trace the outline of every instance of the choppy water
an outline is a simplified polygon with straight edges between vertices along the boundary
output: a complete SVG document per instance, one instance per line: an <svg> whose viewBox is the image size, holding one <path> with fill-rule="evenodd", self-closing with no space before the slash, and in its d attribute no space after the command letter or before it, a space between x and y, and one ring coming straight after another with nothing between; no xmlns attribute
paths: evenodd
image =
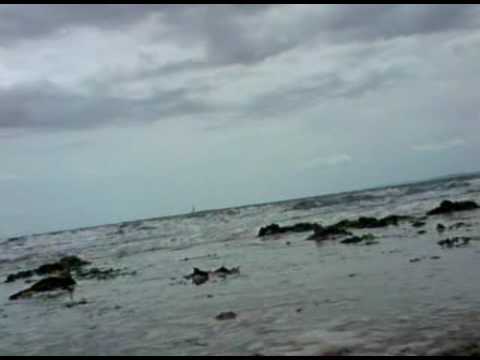
<svg viewBox="0 0 480 360"><path fill-rule="evenodd" d="M74 300L86 299L88 304L70 308L64 306L71 301L68 295L51 298L44 296L18 302L8 302L8 296L28 286L21 281L10 284L0 284L0 354L5 355L234 355L264 354L269 355L310 355L347 350L352 354L421 354L434 352L454 343L480 339L480 285L477 268L480 260L479 221L480 211L464 212L449 216L432 217L427 221L426 234L420 235L408 222L398 226L370 231L379 237L379 244L371 246L356 245L348 246L333 241L319 244L305 240L309 233L289 234L265 240L256 237L259 227L275 222L282 224L311 221L329 224L341 219L392 214L421 216L444 199L458 200L472 199L480 203L480 177L472 176L264 205L208 212L171 218L147 220L124 225L110 225L96 228L25 237L12 241L0 239L0 278L19 270L32 268L65 255L78 255L100 266L125 267L138 273L108 281L79 280ZM241 275L195 287L181 278L194 268L211 269L223 266L240 266ZM473 241L465 248L441 249L436 242L447 237L464 235L474 237ZM449 225L460 220L473 226L439 235L435 228L439 222ZM216 321L215 316L224 311L235 311L238 315L236 320ZM422 258L421 262L411 263L411 258Z"/></svg>

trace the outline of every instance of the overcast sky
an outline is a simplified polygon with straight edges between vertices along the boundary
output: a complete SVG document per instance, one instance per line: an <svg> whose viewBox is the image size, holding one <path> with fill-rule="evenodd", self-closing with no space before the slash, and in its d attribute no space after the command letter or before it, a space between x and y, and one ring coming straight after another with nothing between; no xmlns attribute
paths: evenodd
<svg viewBox="0 0 480 360"><path fill-rule="evenodd" d="M0 5L0 235L24 234L186 212L194 205L199 209L233 206L350 190L465 171L477 171L480 148L480 7L476 5L223 5Z"/></svg>

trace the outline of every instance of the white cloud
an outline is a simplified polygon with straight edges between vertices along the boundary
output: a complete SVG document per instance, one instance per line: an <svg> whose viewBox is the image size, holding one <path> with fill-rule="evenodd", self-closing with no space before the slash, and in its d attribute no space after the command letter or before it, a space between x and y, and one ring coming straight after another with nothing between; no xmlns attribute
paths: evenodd
<svg viewBox="0 0 480 360"><path fill-rule="evenodd" d="M413 151L428 152L436 152L448 150L459 147L465 146L466 143L464 139L458 138L442 142L436 143L417 145L412 146Z"/></svg>
<svg viewBox="0 0 480 360"><path fill-rule="evenodd" d="M323 166L334 166L350 162L352 161L352 156L345 154L335 154L333 155L327 156L311 159L304 163L302 167L304 169L311 169Z"/></svg>

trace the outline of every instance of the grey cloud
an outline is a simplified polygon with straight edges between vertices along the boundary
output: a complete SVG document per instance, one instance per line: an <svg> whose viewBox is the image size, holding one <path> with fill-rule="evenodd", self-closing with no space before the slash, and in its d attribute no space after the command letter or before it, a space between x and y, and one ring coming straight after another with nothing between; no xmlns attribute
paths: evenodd
<svg viewBox="0 0 480 360"><path fill-rule="evenodd" d="M380 69L367 71L361 78L349 80L339 73L335 73L321 74L285 88L281 88L258 97L249 106L251 112L274 115L297 110L329 99L346 98L356 98L377 90L390 84L397 80L410 76L408 72L404 69L396 67L391 67L382 70Z"/></svg>
<svg viewBox="0 0 480 360"><path fill-rule="evenodd" d="M236 63L250 65L306 44L311 40L320 38L328 42L370 41L380 39L386 39L417 34L425 34L471 28L479 25L480 7L472 5L358 5L311 7L312 11L306 11L298 16L293 15L288 23L276 20L274 15L268 13L269 8L256 8L248 14L233 11L231 7L204 7L200 13L184 11L169 18L169 25L178 31L172 33L179 39L188 38L192 41L205 41L209 61L220 65ZM271 23L260 33L254 24L262 24L262 20L270 17ZM288 7L284 11L289 12Z"/></svg>
<svg viewBox="0 0 480 360"><path fill-rule="evenodd" d="M92 85L107 87L112 86L118 86L119 83L126 83L146 80L151 81L159 78L163 78L180 73L183 73L206 70L212 68L212 65L202 60L186 60L164 64L165 65L155 65L154 60L149 60L149 65L142 66L135 70L129 71L116 71L100 79L97 77L89 79L85 82L87 86Z"/></svg>
<svg viewBox="0 0 480 360"><path fill-rule="evenodd" d="M162 10L161 5L144 5L140 6L130 5L89 5L72 4L68 5L0 5L0 44L4 45L8 45L19 40L30 39L35 39L50 35L58 30L80 26L90 26L102 28L112 28L119 27L131 24L143 19L153 12Z"/></svg>
<svg viewBox="0 0 480 360"><path fill-rule="evenodd" d="M251 66L266 59L305 44L312 39L323 37L328 42L370 40L469 28L478 24L479 7L471 5L360 5L313 7L299 15L295 13L287 20L278 21L272 6L254 5L216 5L210 6L145 5L0 5L0 45L24 39L35 39L69 27L86 26L115 29L141 21L154 14L167 26L167 31L152 35L154 41L174 41L181 45L200 43L205 45L206 59L187 59L157 66L155 57L147 58L144 64L134 71L120 71L111 75L100 74L93 79L86 79L89 95L74 94L49 83L15 86L10 89L0 89L0 128L67 128L76 129L111 124L117 121L153 121L164 117L211 113L231 110L233 114L262 115L291 111L329 99L360 97L388 85L393 81L409 75L406 70L393 67L384 69L366 70L364 75L354 80L348 79L341 68L334 73L320 75L264 94L250 100L244 108L219 108L192 96L199 89L186 89L160 91L148 99L136 100L105 95L101 90L110 89L122 82L133 82L188 72L201 71L232 64ZM259 32L255 25L269 18L268 25ZM277 10L288 12L289 8L282 4Z"/></svg>
<svg viewBox="0 0 480 360"><path fill-rule="evenodd" d="M340 39L358 39L371 40L381 38L388 38L418 34L427 34L452 30L465 29L480 25L478 19L479 7L475 5L464 5L439 4L435 5L352 5L337 7L325 18L324 29L330 33L339 33L335 36Z"/></svg>
<svg viewBox="0 0 480 360"><path fill-rule="evenodd" d="M37 129L81 129L115 124L121 122L151 122L174 116L181 116L215 111L209 104L193 99L190 89L180 89L165 91L157 91L153 96L143 99L129 99L96 94L89 96L74 94L51 83L36 83L0 90L0 97L2 104L0 111L0 127L6 129L32 128Z"/></svg>
<svg viewBox="0 0 480 360"><path fill-rule="evenodd" d="M0 44L7 45L18 40L37 38L49 35L60 29L82 26L117 29L143 20L156 13L160 21L168 26L166 31L156 35L156 39L199 44L203 44L207 51L207 61L213 64L222 65L235 63L249 65L298 47L312 39L320 37L334 42L368 40L469 28L479 25L479 6L473 5L349 5L317 5L299 15L293 14L288 22L277 20L271 5L88 5L0 5ZM268 24L261 33L257 27L264 23ZM281 4L279 9L288 12L289 8Z"/></svg>

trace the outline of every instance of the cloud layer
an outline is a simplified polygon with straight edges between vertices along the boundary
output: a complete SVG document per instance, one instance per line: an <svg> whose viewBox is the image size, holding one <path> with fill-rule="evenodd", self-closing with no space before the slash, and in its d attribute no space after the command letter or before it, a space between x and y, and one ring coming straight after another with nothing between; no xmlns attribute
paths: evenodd
<svg viewBox="0 0 480 360"><path fill-rule="evenodd" d="M479 7L472 5L399 5L297 6L231 5L217 6L145 5L2 5L0 9L0 53L4 59L0 65L0 96L6 104L0 111L0 128L88 128L129 120L134 122L157 121L170 117L209 113L213 115L260 117L264 112L275 114L339 98L355 98L390 85L398 80L411 75L414 58L395 62L394 54L388 55L406 39L477 29L479 24ZM374 66L383 55L387 61Z"/></svg>

